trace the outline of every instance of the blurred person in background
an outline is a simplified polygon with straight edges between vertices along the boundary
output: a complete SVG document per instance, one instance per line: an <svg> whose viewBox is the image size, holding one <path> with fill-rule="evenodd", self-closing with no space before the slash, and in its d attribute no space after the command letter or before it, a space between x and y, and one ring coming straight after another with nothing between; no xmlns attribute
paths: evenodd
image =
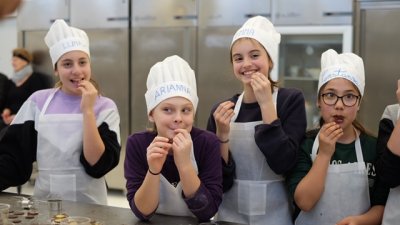
<svg viewBox="0 0 400 225"><path fill-rule="evenodd" d="M17 48L13 50L12 64L14 71L14 73L10 80L7 84L5 96L5 100L4 107L2 111L1 116L2 120L0 124L0 129L4 128L10 124L18 111L31 94L38 90L49 88L52 86L52 82L50 76L34 71L31 63L33 59L32 55L26 49L22 48Z"/></svg>

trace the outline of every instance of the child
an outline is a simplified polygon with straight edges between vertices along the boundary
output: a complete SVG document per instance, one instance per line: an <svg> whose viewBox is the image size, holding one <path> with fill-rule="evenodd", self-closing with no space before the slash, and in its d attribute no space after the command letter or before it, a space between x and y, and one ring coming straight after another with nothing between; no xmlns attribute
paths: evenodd
<svg viewBox="0 0 400 225"><path fill-rule="evenodd" d="M384 212L383 225L395 225L399 224L400 218L400 146L400 125L399 114L400 116L399 104L397 103L386 107L379 125L379 131L377 145L378 151L382 154L377 164L377 172L381 177L383 181L388 184L391 188L387 204ZM398 80L398 87L396 93L398 102L400 102L400 80Z"/></svg>
<svg viewBox="0 0 400 225"><path fill-rule="evenodd" d="M145 95L149 121L153 122L155 126L154 131L146 131L137 133L130 136L127 141L125 164L125 177L127 181L127 198L134 214L141 220L149 220L154 213L179 216L196 216L200 222L208 221L216 213L222 197L222 177L221 158L219 150L219 141L213 133L193 127L194 119L198 101L195 76L193 71L185 61L177 56L171 56L151 67L147 80L147 91Z"/></svg>
<svg viewBox="0 0 400 225"><path fill-rule="evenodd" d="M296 163L297 151L306 129L306 121L305 104L303 95L299 90L286 88L278 88L276 82L271 79L270 73L277 60L277 54L280 41L280 35L267 18L256 16L248 20L234 35L231 46L231 60L236 78L243 83L243 93L235 95L231 98L213 107L206 129L216 133L221 143L221 151L225 172L235 172L237 177L234 181L232 175L224 174L224 185L233 185L231 189L224 194L224 198L218 213L218 220L248 224L274 224L285 225L292 224L290 205L283 175L291 169ZM232 158L236 161L236 170L232 167ZM230 187L224 187L225 191Z"/></svg>
<svg viewBox="0 0 400 225"><path fill-rule="evenodd" d="M38 174L35 183L34 196L42 199L55 198L67 200L101 204L107 204L107 193L104 175L118 164L120 151L120 138L119 123L120 119L116 105L111 99L99 95L97 89L92 80L88 37L84 31L69 26L62 20L56 20L44 38L49 50L55 73L60 80L56 88L37 91L25 102L8 128L0 142L0 188L3 189L8 187L22 184L28 180L32 171L32 162L37 160Z"/></svg>
<svg viewBox="0 0 400 225"><path fill-rule="evenodd" d="M295 221L295 225L334 224L342 225L349 224L380 224L388 189L380 184L375 172L375 165L378 155L376 149L376 138L368 134L361 124L357 122L356 118L364 92L365 82L364 68L362 59L353 53L338 54L331 49L323 53L321 59L321 71L318 86L318 99L317 104L321 114L320 129L310 132L302 144L297 165L293 171L287 179L290 191L294 196L295 203L301 211Z"/></svg>

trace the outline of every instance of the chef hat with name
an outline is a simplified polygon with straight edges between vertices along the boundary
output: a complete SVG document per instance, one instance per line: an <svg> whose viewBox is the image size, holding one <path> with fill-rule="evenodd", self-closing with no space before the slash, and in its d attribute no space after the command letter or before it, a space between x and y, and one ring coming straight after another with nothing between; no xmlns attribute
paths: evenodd
<svg viewBox="0 0 400 225"><path fill-rule="evenodd" d="M322 86L331 80L337 78L343 78L348 80L352 82L358 89L362 97L364 95L365 81L365 77L364 66L362 58L353 53L346 53L338 54L334 49L330 49L322 53L321 60L321 69L318 86L318 93Z"/></svg>
<svg viewBox="0 0 400 225"><path fill-rule="evenodd" d="M173 97L183 97L189 100L193 105L195 112L197 108L198 100L196 82L195 74L187 62L178 56L174 55L168 57L152 66L148 75L147 82L147 91L145 94L148 115L159 103L166 99Z"/></svg>
<svg viewBox="0 0 400 225"><path fill-rule="evenodd" d="M272 62L276 64L278 60L278 54L279 44L281 40L281 35L276 30L272 23L266 18L262 16L256 16L247 20L242 26L235 34L231 43L231 49L236 40L243 38L251 38L257 40L265 49L268 53L271 58Z"/></svg>
<svg viewBox="0 0 400 225"><path fill-rule="evenodd" d="M87 35L84 31L70 26L63 20L57 19L51 26L49 30L44 39L46 44L49 48L50 55L52 62L53 68L57 62L62 55L70 51L79 50L85 52L90 58L89 44L89 40Z"/></svg>

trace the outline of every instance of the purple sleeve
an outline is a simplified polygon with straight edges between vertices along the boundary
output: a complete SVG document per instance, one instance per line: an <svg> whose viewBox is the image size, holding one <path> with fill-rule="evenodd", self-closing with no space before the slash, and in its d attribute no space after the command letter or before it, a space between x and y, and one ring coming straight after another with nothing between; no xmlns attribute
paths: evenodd
<svg viewBox="0 0 400 225"><path fill-rule="evenodd" d="M275 173L280 174L285 174L295 165L300 144L305 135L306 128L307 124L306 119L305 102L303 94L299 91L295 89L285 89L281 88L278 96L277 109L278 119L269 124L260 124L255 127L255 139L258 146L265 156L268 164Z"/></svg>
<svg viewBox="0 0 400 225"><path fill-rule="evenodd" d="M189 199L184 199L191 211L199 220L201 222L207 221L215 215L222 200L222 167L219 146L219 142L216 136L209 132L205 131L193 140L196 161L198 166L199 172L198 176L201 182L199 189L193 197Z"/></svg>
<svg viewBox="0 0 400 225"><path fill-rule="evenodd" d="M182 192L182 196L187 204L189 209L200 221L207 221L215 215L222 200L222 178L221 157L219 151L219 141L215 135L207 131L202 132L195 128L193 128L195 135L191 132L196 161L199 171L199 177L201 184L195 195L191 198L185 198ZM127 193L127 198L131 209L136 216L142 220L149 220L153 214L147 215L143 215L137 208L134 203L133 199L136 192L140 187L146 175L148 168L146 156L146 150L152 139L144 133L139 133L130 136L127 141L126 148L126 154L124 168L125 173Z"/></svg>
<svg viewBox="0 0 400 225"><path fill-rule="evenodd" d="M147 216L143 215L137 208L133 200L135 194L142 184L148 169L146 154L146 150L148 145L147 141L144 137L143 133L140 133L129 136L126 145L126 153L124 165L124 175L126 179L127 197L130 207L135 216L141 220L147 220L151 218L152 214Z"/></svg>

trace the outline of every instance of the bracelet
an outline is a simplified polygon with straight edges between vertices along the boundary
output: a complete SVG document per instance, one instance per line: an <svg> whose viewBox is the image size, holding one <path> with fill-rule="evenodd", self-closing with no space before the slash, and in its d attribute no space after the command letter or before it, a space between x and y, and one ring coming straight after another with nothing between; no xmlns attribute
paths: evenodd
<svg viewBox="0 0 400 225"><path fill-rule="evenodd" d="M148 169L149 173L153 175L158 175L162 172L161 171L157 173L152 172L150 169Z"/></svg>
<svg viewBox="0 0 400 225"><path fill-rule="evenodd" d="M229 142L229 138L223 141L219 139L219 142L225 144L223 143L228 143Z"/></svg>

